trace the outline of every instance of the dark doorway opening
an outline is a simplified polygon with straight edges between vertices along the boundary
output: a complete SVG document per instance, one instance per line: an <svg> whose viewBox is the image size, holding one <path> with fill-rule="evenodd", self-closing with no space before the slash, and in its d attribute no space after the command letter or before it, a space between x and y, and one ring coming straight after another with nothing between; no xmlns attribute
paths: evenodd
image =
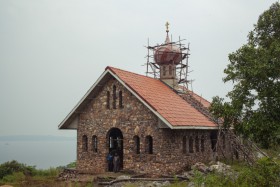
<svg viewBox="0 0 280 187"><path fill-rule="evenodd" d="M214 152L218 151L216 150L217 138L217 131L212 131L210 135L211 143L211 147L213 152Z"/></svg>
<svg viewBox="0 0 280 187"><path fill-rule="evenodd" d="M123 135L120 129L116 128L112 128L108 131L107 138L108 146L109 150L108 151L113 155L118 154L120 158L120 169L124 168L123 167ZM110 169L108 166L108 171L113 171L111 167Z"/></svg>

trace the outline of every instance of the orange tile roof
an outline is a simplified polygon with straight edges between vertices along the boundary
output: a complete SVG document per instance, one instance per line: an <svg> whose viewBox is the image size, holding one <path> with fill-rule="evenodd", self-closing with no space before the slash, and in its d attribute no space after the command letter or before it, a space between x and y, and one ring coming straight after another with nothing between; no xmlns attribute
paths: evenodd
<svg viewBox="0 0 280 187"><path fill-rule="evenodd" d="M192 106L161 81L160 80L137 74L112 67L108 67L105 69L109 69L113 73L120 79L140 97L151 107L156 111L166 120L174 127L190 126L201 127L217 127L217 125Z"/></svg>

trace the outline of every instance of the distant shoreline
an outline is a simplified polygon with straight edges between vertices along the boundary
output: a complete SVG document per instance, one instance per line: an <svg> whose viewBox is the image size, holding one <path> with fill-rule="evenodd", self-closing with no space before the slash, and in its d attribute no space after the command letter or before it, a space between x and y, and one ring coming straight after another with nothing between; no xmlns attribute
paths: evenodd
<svg viewBox="0 0 280 187"><path fill-rule="evenodd" d="M17 141L75 141L76 139L76 137L59 136L47 135L7 135L3 136L0 136L0 140L1 142L6 141L6 142Z"/></svg>

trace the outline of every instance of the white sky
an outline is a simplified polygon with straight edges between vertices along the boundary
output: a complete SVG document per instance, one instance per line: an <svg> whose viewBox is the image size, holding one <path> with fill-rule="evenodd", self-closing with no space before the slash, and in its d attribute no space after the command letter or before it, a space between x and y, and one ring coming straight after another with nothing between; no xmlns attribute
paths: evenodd
<svg viewBox="0 0 280 187"><path fill-rule="evenodd" d="M214 95L224 96L231 89L231 85L226 85L221 81L224 76L223 71L228 63L228 54L235 51L247 42L247 35L257 21L259 15L269 8L275 1L267 0L210 0L174 0L170 1L156 0L143 0L139 1L123 0L24 0L0 0L0 128L0 135L30 134L47 135L59 135L70 136L74 135L75 131L56 130L58 125L82 97L108 65L137 73L144 74L146 68L142 66L145 62L147 38L150 38L150 45L165 42L165 22L170 21L170 32L174 40L180 36L190 42L191 55L189 61L190 69L194 71L189 75L193 80L193 90L210 101Z"/></svg>

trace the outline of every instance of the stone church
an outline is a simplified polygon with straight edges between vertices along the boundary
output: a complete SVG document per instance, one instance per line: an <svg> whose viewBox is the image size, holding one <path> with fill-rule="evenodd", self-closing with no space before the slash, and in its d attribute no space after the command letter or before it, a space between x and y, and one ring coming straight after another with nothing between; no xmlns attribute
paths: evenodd
<svg viewBox="0 0 280 187"><path fill-rule="evenodd" d="M160 74L159 78L153 78L124 70L108 66L105 70L88 91L60 124L58 129L70 129L77 130L77 170L84 173L100 173L109 171L106 156L109 152L116 151L120 156L120 169L143 173L172 174L185 169L196 162L206 162L212 160L214 155L220 155L216 145L218 130L218 125L207 110L211 103L177 83L176 67L182 59L180 49L175 46L169 41L168 31L165 44L155 48L154 57L155 62L159 69ZM220 147L226 154L230 149L229 142L224 137Z"/></svg>

